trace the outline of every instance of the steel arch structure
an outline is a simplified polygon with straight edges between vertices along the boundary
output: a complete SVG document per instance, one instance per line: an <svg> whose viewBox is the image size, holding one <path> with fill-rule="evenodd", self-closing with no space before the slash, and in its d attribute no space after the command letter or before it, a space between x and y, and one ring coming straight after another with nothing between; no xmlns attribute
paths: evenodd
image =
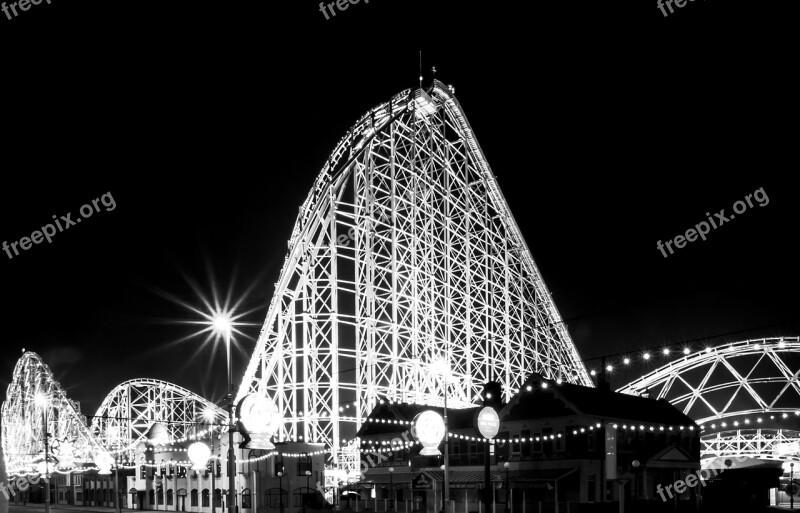
<svg viewBox="0 0 800 513"><path fill-rule="evenodd" d="M619 392L637 395L648 394L652 397L668 400L697 422L702 428L702 458L706 460L713 457L745 455L764 459L800 461L800 368L795 360L800 350L800 337L778 337L742 341L709 348L665 365L617 390Z"/></svg>
<svg viewBox="0 0 800 513"><path fill-rule="evenodd" d="M92 421L91 430L95 437L106 447L126 450L145 440L153 423L160 423L165 427L169 442L190 438L200 423L207 423L203 416L206 410L213 412L215 424L227 424L225 410L196 394L180 386L164 381L153 379L133 379L119 384L105 397Z"/></svg>
<svg viewBox="0 0 800 513"><path fill-rule="evenodd" d="M353 436L378 398L427 404L441 404L445 387L450 407L463 407L479 399L481 385L488 380L500 381L509 397L530 372L589 386L593 385L466 118L450 87L435 80L431 88L404 91L366 113L346 134L328 158L302 207L288 243L288 251L261 333L238 392L237 401L250 392L273 397L286 422L280 436L325 442L337 450L342 440ZM453 373L446 381L432 372L431 362L444 358Z"/></svg>
<svg viewBox="0 0 800 513"><path fill-rule="evenodd" d="M14 474L34 471L36 462L44 460L44 433L50 433L50 442L57 447L50 455L59 459L60 463L75 461L92 461L99 455L106 452L89 430L77 404L70 400L61 386L39 355L33 352L25 352L16 363L2 408L2 442L8 474ZM45 405L40 404L37 399L40 395L47 398ZM45 417L48 424L45 430Z"/></svg>

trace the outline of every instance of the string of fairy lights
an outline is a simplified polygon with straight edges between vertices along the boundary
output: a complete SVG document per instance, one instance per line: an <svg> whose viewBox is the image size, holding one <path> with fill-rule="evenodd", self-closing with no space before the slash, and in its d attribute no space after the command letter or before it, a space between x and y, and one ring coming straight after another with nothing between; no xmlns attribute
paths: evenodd
<svg viewBox="0 0 800 513"><path fill-rule="evenodd" d="M602 360L605 367L599 366L588 369L590 374L594 378L601 370L610 373L620 368L626 368L637 363L652 363L659 359L664 360L675 357L682 358L699 353L711 354L711 353L729 350L732 345L726 344L715 346L704 346L700 347L694 346L688 343L664 346L654 346L635 352L631 351L601 356L585 360L589 368L588 362ZM751 346L757 350L763 347L775 347L779 349L786 349L786 342L782 338L772 342L756 342Z"/></svg>
<svg viewBox="0 0 800 513"><path fill-rule="evenodd" d="M647 364L672 358L685 358L699 352L708 353L726 350L729 346L699 347L686 344L647 348L636 352L621 353L590 359L585 361L602 360L605 367L599 366L592 367L587 364L590 376L596 376L601 372L611 373L621 368L628 368L636 363ZM211 424L211 426L168 442L147 447L145 452L163 452L186 453L189 449L181 444L208 439L216 435L220 440L230 427L226 424ZM699 432L720 428L738 428L759 427L767 418L771 421L793 419L800 416L800 410L796 410L793 416L785 412L763 412L763 416L733 420L718 420L698 424ZM376 452L388 452L407 449L419 444L416 440L373 441L356 438L339 440L341 447L362 445L358 450L363 453ZM599 428L603 425L597 422L579 427L565 427L563 433L526 437L496 438L493 442L523 444L554 440L570 435L576 436ZM143 441L137 441L123 447L108 449L119 468L136 468L135 453L142 452L138 447ZM656 432L670 432L695 431L695 426L676 426L652 424L613 424L613 428L625 431ZM236 463L255 463L279 455L286 458L295 458L332 453L333 449L329 448L305 453L296 453L274 451L240 460ZM370 418L364 419L369 423L412 427L413 421L391 418ZM98 470L97 466L67 466L54 468L52 472L61 473L84 472ZM557 379L524 385L524 391L532 392L537 386L546 389L553 384L562 385L563 379ZM345 414L352 409L354 418L363 401L353 401L339 405L338 411ZM488 440L482 437L449 432L451 439L484 443ZM286 422L304 421L315 417L314 412L299 412L296 417L287 418ZM275 442L303 442L303 435L290 436L280 435L275 438ZM138 463L151 467L160 467L164 463L146 458ZM392 398L378 399L378 404L402 404ZM779 349L786 348L786 342L778 340L771 344L766 343L760 345L772 345ZM174 461L170 462L179 465L192 465L188 460ZM523 389L512 389L510 393L521 393ZM93 462L76 460L76 464ZM23 463L36 463L33 458ZM760 344L756 343L753 347L759 350ZM18 466L17 471L22 471L24 467Z"/></svg>

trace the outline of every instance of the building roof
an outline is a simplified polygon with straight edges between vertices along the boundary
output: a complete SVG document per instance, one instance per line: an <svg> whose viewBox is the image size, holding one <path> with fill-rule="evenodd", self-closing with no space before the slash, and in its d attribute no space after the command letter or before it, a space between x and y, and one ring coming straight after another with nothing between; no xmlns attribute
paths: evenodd
<svg viewBox="0 0 800 513"><path fill-rule="evenodd" d="M365 422L357 433L359 437L384 434L399 433L410 429L410 424L419 413L426 410L433 410L443 416L443 407L432 406L404 403L395 403L385 402L375 406ZM479 407L477 405L471 408L461 409L448 408L448 425L451 430L468 428L474 425L474 417ZM391 422L382 422L380 421L402 421L398 424Z"/></svg>
<svg viewBox="0 0 800 513"><path fill-rule="evenodd" d="M693 420L665 400L658 400L614 392L602 386L596 388L566 383L558 384L535 373L527 379L518 392L498 413L502 422L571 416L576 415L623 422L630 422L682 426L696 426ZM433 410L443 415L442 407L384 401L376 405L356 435L361 437L400 433L409 430L416 415L425 410ZM481 406L477 405L471 408L463 409L448 408L448 426L451 431L475 429L475 417Z"/></svg>
<svg viewBox="0 0 800 513"><path fill-rule="evenodd" d="M664 399L658 400L614 392L603 386L595 388L565 383L558 384L535 373L527 379L520 390L499 414L504 421L563 416L576 414L612 420L643 422L660 424L694 426L694 421ZM530 384L531 391L526 390Z"/></svg>

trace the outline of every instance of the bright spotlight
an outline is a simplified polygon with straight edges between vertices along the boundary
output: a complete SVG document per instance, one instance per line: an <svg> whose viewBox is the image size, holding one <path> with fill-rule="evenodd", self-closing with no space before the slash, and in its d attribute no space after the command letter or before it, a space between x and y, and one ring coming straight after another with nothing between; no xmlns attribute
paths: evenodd
<svg viewBox="0 0 800 513"><path fill-rule="evenodd" d="M650 354L648 353L644 353L643 355L643 359L645 360L649 360L650 358Z"/></svg>
<svg viewBox="0 0 800 513"><path fill-rule="evenodd" d="M684 348L683 350L683 354L685 355L689 355L690 353L690 349L688 348Z"/></svg>
<svg viewBox="0 0 800 513"><path fill-rule="evenodd" d="M624 358L623 363L626 365L630 364L630 359L628 358Z"/></svg>
<svg viewBox="0 0 800 513"><path fill-rule="evenodd" d="M212 319L211 324L213 328L218 334L223 335L227 335L232 329L233 323L230 314L226 312L216 312Z"/></svg>
<svg viewBox="0 0 800 513"><path fill-rule="evenodd" d="M669 355L670 352L669 349L665 348L666 349L663 349L662 353L665 355Z"/></svg>

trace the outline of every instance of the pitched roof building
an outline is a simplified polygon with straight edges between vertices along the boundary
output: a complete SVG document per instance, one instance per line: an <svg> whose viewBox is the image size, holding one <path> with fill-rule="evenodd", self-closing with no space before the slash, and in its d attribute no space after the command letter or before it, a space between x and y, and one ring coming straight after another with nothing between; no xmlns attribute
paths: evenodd
<svg viewBox="0 0 800 513"><path fill-rule="evenodd" d="M683 508L696 509L698 487L687 487L680 493L665 488L700 469L699 430L694 422L666 401L614 393L606 385L593 388L557 382L533 373L508 403L495 406L500 422L498 435L491 443L478 432L476 418L480 407L448 411L450 504L449 511L466 513L484 511L486 506L508 508L511 512L536 511L539 504L565 508L566 503L595 503L620 501L649 502L653 508L681 501ZM419 456L420 446L413 430L415 416L427 409L443 414L442 408L385 401L376 407L358 434L362 442L362 486L366 485L372 502L369 506L379 512L395 506L401 511L416 509L433 513L442 510L443 456ZM489 463L489 493L484 495L486 472L485 461Z"/></svg>

